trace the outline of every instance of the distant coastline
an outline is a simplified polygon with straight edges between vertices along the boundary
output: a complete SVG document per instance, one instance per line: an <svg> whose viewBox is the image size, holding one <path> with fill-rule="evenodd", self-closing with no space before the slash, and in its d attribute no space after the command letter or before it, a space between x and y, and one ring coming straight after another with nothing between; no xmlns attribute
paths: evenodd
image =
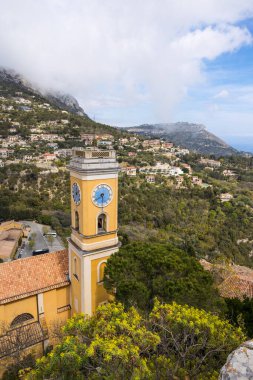
<svg viewBox="0 0 253 380"><path fill-rule="evenodd" d="M224 140L233 147L239 151L241 151L253 153L253 136L244 136L240 137L234 136L230 136L232 137L225 137Z"/></svg>
<svg viewBox="0 0 253 380"><path fill-rule="evenodd" d="M248 144L247 143L243 144L232 144L233 147L239 151L250 152L248 153L253 153L253 148L252 144Z"/></svg>

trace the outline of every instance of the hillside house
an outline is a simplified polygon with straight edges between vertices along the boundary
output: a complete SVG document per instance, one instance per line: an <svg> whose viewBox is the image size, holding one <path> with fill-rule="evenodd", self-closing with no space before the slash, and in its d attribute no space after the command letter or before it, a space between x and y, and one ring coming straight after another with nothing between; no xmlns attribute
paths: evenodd
<svg viewBox="0 0 253 380"><path fill-rule="evenodd" d="M58 149L58 144L56 143L47 143L46 145L51 148L55 150Z"/></svg>
<svg viewBox="0 0 253 380"><path fill-rule="evenodd" d="M127 166L129 167L121 167L120 171L123 173L125 173L129 176L136 176L137 171L136 167L132 166Z"/></svg>
<svg viewBox="0 0 253 380"><path fill-rule="evenodd" d="M183 148L177 148L175 152L175 154L179 156L184 155L186 155L190 153L189 149Z"/></svg>
<svg viewBox="0 0 253 380"><path fill-rule="evenodd" d="M233 195L229 193L223 193L221 194L220 194L219 198L221 201L222 202L227 202L231 200L232 198L233 200Z"/></svg>
<svg viewBox="0 0 253 380"><path fill-rule="evenodd" d="M237 174L233 171L228 169L225 170L221 173L226 177L235 177L236 175Z"/></svg>
<svg viewBox="0 0 253 380"><path fill-rule="evenodd" d="M137 153L135 152L128 152L128 156L131 157L136 157L137 155Z"/></svg>
<svg viewBox="0 0 253 380"><path fill-rule="evenodd" d="M96 139L99 140L105 140L114 141L114 136L110 134L99 134L101 135L96 135Z"/></svg>
<svg viewBox="0 0 253 380"><path fill-rule="evenodd" d="M4 148L0 148L0 157L3 158L8 158L10 153L10 151L9 150Z"/></svg>
<svg viewBox="0 0 253 380"><path fill-rule="evenodd" d="M98 140L97 142L97 146L100 147L104 147L108 149L111 149L113 146L113 142L109 140Z"/></svg>
<svg viewBox="0 0 253 380"><path fill-rule="evenodd" d="M173 143L171 142L165 142L167 141L163 142L162 141L161 145L163 149L169 149L173 148Z"/></svg>
<svg viewBox="0 0 253 380"><path fill-rule="evenodd" d="M47 153L49 152L43 154L43 159L46 161L52 161L56 160L57 157L55 153Z"/></svg>
<svg viewBox="0 0 253 380"><path fill-rule="evenodd" d="M9 136L8 139L9 142L14 143L12 142L17 142L19 140L19 136L15 135L11 136Z"/></svg>
<svg viewBox="0 0 253 380"><path fill-rule="evenodd" d="M176 184L176 188L178 189L183 187L184 177L185 176L178 176L175 178Z"/></svg>
<svg viewBox="0 0 253 380"><path fill-rule="evenodd" d="M199 162L204 165L214 167L212 168L217 168L221 166L221 162L217 160L202 158L201 158Z"/></svg>
<svg viewBox="0 0 253 380"><path fill-rule="evenodd" d="M158 139L153 139L151 140L144 140L142 143L143 147L146 148L150 147L153 148L160 148L161 144L161 141Z"/></svg>
<svg viewBox="0 0 253 380"><path fill-rule="evenodd" d="M58 156L63 157L70 157L72 154L72 149L59 149L54 153Z"/></svg>
<svg viewBox="0 0 253 380"><path fill-rule="evenodd" d="M194 185L201 186L202 184L202 179L197 176L193 176L191 179L192 184Z"/></svg>
<svg viewBox="0 0 253 380"><path fill-rule="evenodd" d="M26 161L30 161L34 159L33 155L29 154L28 154L24 156L24 160Z"/></svg>
<svg viewBox="0 0 253 380"><path fill-rule="evenodd" d="M149 183L155 183L155 175L148 175L144 178L146 178L146 182Z"/></svg>
<svg viewBox="0 0 253 380"><path fill-rule="evenodd" d="M128 143L129 142L128 138L120 138L119 141L120 144L124 145Z"/></svg>
<svg viewBox="0 0 253 380"><path fill-rule="evenodd" d="M181 168L174 166L170 168L169 173L170 176L180 176L184 174L184 173Z"/></svg>
<svg viewBox="0 0 253 380"><path fill-rule="evenodd" d="M81 140L84 141L85 145L92 145L94 140L95 140L95 135L93 134L81 133L80 136Z"/></svg>

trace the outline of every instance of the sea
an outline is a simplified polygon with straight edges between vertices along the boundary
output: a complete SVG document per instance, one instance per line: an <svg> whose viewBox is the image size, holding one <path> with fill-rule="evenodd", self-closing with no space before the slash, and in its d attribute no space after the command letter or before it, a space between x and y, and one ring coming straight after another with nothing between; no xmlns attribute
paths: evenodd
<svg viewBox="0 0 253 380"><path fill-rule="evenodd" d="M226 136L226 138L224 138L224 142L225 141L233 147L239 151L250 152L248 153L253 153L253 136Z"/></svg>

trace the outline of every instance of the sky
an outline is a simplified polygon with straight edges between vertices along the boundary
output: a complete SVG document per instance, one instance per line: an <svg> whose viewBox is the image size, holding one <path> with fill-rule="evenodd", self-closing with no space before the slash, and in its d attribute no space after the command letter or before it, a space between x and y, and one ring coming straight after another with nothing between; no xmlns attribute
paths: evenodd
<svg viewBox="0 0 253 380"><path fill-rule="evenodd" d="M86 113L97 121L116 126L129 126L147 123L186 121L205 124L210 131L227 140L253 138L253 0L81 0L0 0L0 66L16 70L34 84L43 88L69 93L76 97Z"/></svg>

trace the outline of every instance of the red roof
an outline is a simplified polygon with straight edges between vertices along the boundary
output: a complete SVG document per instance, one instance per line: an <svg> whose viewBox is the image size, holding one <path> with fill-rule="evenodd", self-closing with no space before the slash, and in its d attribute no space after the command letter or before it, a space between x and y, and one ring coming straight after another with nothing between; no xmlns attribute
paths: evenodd
<svg viewBox="0 0 253 380"><path fill-rule="evenodd" d="M230 276L221 283L218 288L222 297L229 298L238 298L242 300L243 300L244 297L253 298L253 280L252 278L240 277L241 276L235 274Z"/></svg>
<svg viewBox="0 0 253 380"><path fill-rule="evenodd" d="M68 285L69 284L68 273L68 254L67 250L62 250L51 253L25 258L10 262L0 264L0 304L8 303L17 299L22 298L52 289Z"/></svg>
<svg viewBox="0 0 253 380"><path fill-rule="evenodd" d="M219 291L222 297L229 298L238 298L242 300L244 297L253 298L253 269L244 266L234 265L230 265L214 264L210 263L203 259L201 259L200 262L204 269L216 273L216 276L220 276L220 283L218 286Z"/></svg>

